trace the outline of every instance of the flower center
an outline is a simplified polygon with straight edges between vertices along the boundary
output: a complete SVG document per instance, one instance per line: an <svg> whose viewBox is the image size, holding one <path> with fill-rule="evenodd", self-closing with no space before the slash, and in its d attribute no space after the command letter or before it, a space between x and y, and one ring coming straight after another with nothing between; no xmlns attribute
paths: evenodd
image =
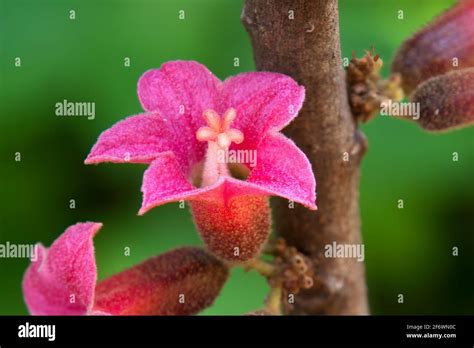
<svg viewBox="0 0 474 348"><path fill-rule="evenodd" d="M203 170L202 183L204 187L212 184L221 176L230 176L226 162L221 159L226 157L223 155L228 149L232 142L239 144L244 140L244 136L242 132L234 128L231 128L231 125L236 116L236 112L234 108L229 108L222 117L214 110L207 110L202 114L208 126L200 127L196 133L196 138L200 141L208 141L208 147Z"/></svg>

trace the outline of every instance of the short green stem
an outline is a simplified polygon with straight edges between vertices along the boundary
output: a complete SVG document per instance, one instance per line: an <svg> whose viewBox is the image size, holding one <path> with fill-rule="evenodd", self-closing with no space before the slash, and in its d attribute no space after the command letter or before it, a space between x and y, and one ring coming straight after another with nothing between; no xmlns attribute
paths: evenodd
<svg viewBox="0 0 474 348"><path fill-rule="evenodd" d="M281 315L281 301L283 290L281 285L277 285L279 286L272 287L272 288L266 301L266 307L267 311L274 315Z"/></svg>
<svg viewBox="0 0 474 348"><path fill-rule="evenodd" d="M275 273L275 268L272 264L256 258L251 260L250 260L245 263L244 268L248 270L252 269L257 271L258 272L263 276L267 277L267 278L271 276Z"/></svg>

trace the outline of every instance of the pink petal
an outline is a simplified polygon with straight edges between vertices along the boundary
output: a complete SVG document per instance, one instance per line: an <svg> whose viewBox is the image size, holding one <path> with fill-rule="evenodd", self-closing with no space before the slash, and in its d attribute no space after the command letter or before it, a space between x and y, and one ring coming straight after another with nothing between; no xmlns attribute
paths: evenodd
<svg viewBox="0 0 474 348"><path fill-rule="evenodd" d="M200 127L206 125L202 114L209 109L215 109L221 83L205 66L193 61L172 61L162 65L160 69L149 70L142 75L138 83L138 95L143 108L148 111L156 111L169 120L170 130L174 142L187 153L198 152L202 159L206 145L196 139L196 132Z"/></svg>
<svg viewBox="0 0 474 348"><path fill-rule="evenodd" d="M301 173L288 167L288 172L284 173L278 168L271 168L272 163L262 164L268 168L269 173L263 174L261 169L258 169L261 164L259 163L246 181L239 180L231 177L221 177L217 182L210 186L204 188L196 189L181 198L177 197L176 201L183 199L191 201L221 201L225 204L229 205L231 200L243 196L279 196L301 204L311 209L316 210L315 199L315 181L310 168L306 168ZM300 163L305 157L289 140L285 140L298 151L285 149L286 153L293 151L292 156L299 156L299 158L287 159L287 164L305 167L304 163ZM277 175L281 178L272 178L273 175ZM279 163L285 165L280 160ZM293 176L300 175L296 178ZM283 178L286 174L287 178Z"/></svg>
<svg viewBox="0 0 474 348"><path fill-rule="evenodd" d="M158 111L167 117L185 120L191 118L197 120L201 120L204 111L208 109L215 109L215 103L217 99L221 82L203 65L194 61L170 61L162 65L160 69L155 69L149 70L142 75L138 83L138 95L144 109L148 111ZM184 106L184 113L180 112L183 110L180 106Z"/></svg>
<svg viewBox="0 0 474 348"><path fill-rule="evenodd" d="M188 195L196 191L184 176L173 153L163 153L154 160L145 172L141 190L143 194L143 199L142 206L139 213L141 215L156 206L175 201L186 199Z"/></svg>
<svg viewBox="0 0 474 348"><path fill-rule="evenodd" d="M237 112L237 116L231 127L238 129L243 132L245 137L244 142L240 145L234 147L238 149L254 149L269 130L279 131L287 125L297 115L304 101L305 91L303 86L299 86L292 78L282 74L266 72L251 72L237 75L226 80L224 83L221 95L221 103L219 109L222 112L229 108L235 108Z"/></svg>
<svg viewBox="0 0 474 348"><path fill-rule="evenodd" d="M92 238L103 225L99 223L86 222L70 226L52 245L48 250L38 243L38 259L29 266L24 276L23 283L23 291L26 304L31 314L36 315L84 315L89 313L93 304L97 275Z"/></svg>
<svg viewBox="0 0 474 348"><path fill-rule="evenodd" d="M167 125L160 116L151 114L139 114L141 115L132 116L120 121L102 133L93 147L85 162L87 164L94 164L103 162L124 163L149 163L158 155L162 152L171 150L172 146L169 140L170 138Z"/></svg>
<svg viewBox="0 0 474 348"><path fill-rule="evenodd" d="M145 172L142 186L143 200L139 215L142 215L154 207L167 203L184 200L210 200L212 201L229 199L236 195L245 195L249 194L262 195L269 195L266 191L261 189L255 185L251 187L243 181L231 178L227 178L221 177L217 182L212 185L200 188L195 188L183 175L175 156L171 153L164 153L156 158L147 169Z"/></svg>
<svg viewBox="0 0 474 348"><path fill-rule="evenodd" d="M315 200L315 181L310 164L303 152L298 149L291 140L278 133L273 133L266 136L257 150L257 164L246 181L239 180L231 177L222 177L212 185L200 188L196 188L190 184L179 169L178 164L172 153L163 154L154 161L145 172L142 186L143 202L139 214L142 215L152 208L166 203L183 200L194 201L220 201L226 204L236 196L250 195L259 196L280 196L302 204L312 209L316 209Z"/></svg>
<svg viewBox="0 0 474 348"><path fill-rule="evenodd" d="M266 195L268 194L257 187L250 187L243 181L231 178L220 178L217 182L212 185L200 188L195 188L183 175L175 158L172 153L161 154L157 159L155 159L145 172L142 186L143 198L142 206L139 212L142 215L152 208L166 203L183 200L222 200L230 198L236 195L245 194Z"/></svg>
<svg viewBox="0 0 474 348"><path fill-rule="evenodd" d="M248 184L256 185L273 195L277 195L302 204L311 209L316 209L315 201L316 197L315 191L316 184L311 165L303 152L289 139L278 133L269 133L263 140L257 150L257 164L254 170L252 170L247 180Z"/></svg>
<svg viewBox="0 0 474 348"><path fill-rule="evenodd" d="M182 158L184 167L194 159L197 155L190 149L177 149L174 142L175 136L168 122L156 113L154 114L142 114L129 117L117 123L102 133L84 162L87 164L95 164L103 162L124 163L151 163L161 152L176 150L177 154ZM185 150L190 150L186 154Z"/></svg>
<svg viewBox="0 0 474 348"><path fill-rule="evenodd" d="M142 114L126 118L102 133L85 161L86 164L94 164L103 162L124 163L151 163L160 153L168 151L173 151L180 160L183 170L187 171L195 163L200 160L204 152L204 145L201 143L195 146L194 139L184 141L175 135L169 121L155 113L153 114Z"/></svg>

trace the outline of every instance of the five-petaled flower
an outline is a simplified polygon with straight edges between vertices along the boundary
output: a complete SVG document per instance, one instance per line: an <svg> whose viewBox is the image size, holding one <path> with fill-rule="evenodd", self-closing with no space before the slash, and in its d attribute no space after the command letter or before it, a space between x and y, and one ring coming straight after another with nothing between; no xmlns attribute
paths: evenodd
<svg viewBox="0 0 474 348"><path fill-rule="evenodd" d="M297 116L304 99L304 88L289 77L278 73L262 72L243 73L222 82L201 64L191 61L174 61L163 64L161 68L144 72L138 83L138 95L145 112L119 122L101 134L84 163L91 164L106 162L122 163L126 162L150 164L145 172L142 186L143 200L139 214L143 214L154 207L169 202L185 200L189 202L197 228L209 249L221 258L235 262L244 261L256 256L268 237L271 223L268 197L274 194L315 209L315 181L309 161L293 142L278 132ZM246 159L240 163L223 163L219 158L219 151L255 151L258 159L254 167Z"/></svg>
<svg viewBox="0 0 474 348"><path fill-rule="evenodd" d="M38 244L38 259L29 266L23 278L23 291L26 304L31 314L36 315L183 315L194 314L211 305L228 277L228 269L222 262L200 248L192 247L182 247L152 258L97 283L97 272L92 238L103 225L99 223L87 222L70 226L48 249Z"/></svg>

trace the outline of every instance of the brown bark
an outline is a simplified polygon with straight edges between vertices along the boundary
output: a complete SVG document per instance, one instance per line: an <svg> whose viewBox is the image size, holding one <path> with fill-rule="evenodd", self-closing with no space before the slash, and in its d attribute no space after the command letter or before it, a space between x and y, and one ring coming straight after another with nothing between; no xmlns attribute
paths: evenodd
<svg viewBox="0 0 474 348"><path fill-rule="evenodd" d="M315 212L296 205L293 209L289 208L288 202L280 199L274 201L274 216L276 233L313 259L316 265L317 279L314 287L298 294L291 314L368 314L364 264L352 258L325 258L324 253L325 245L335 242L339 244L361 244L358 201L359 165L366 148L365 140L353 120L348 103L344 71L341 58L337 0L246 0L242 15L242 21L252 40L255 59L258 70L280 72L291 76L306 88L306 99L299 116L283 131L305 152L313 166L317 182L317 202L319 210ZM348 161L344 159L344 152L348 154Z"/></svg>

